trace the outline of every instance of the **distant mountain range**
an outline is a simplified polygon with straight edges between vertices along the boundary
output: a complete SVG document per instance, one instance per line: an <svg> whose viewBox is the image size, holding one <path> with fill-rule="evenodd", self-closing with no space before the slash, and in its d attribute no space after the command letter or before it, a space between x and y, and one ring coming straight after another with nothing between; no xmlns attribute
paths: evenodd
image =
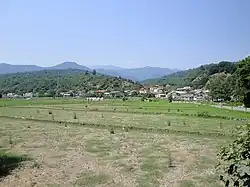
<svg viewBox="0 0 250 187"><path fill-rule="evenodd" d="M74 69L78 69L87 71L91 71L94 69L99 73L113 76L117 76L135 81L142 81L146 79L152 79L157 78L168 75L177 71L178 70L173 70L166 68L155 67L151 67L147 66L148 67L135 68L127 69L119 67L109 65L103 66L92 66L91 68L81 65L80 65L75 62L66 62L50 67L42 67L34 65L13 65L4 63L0 63L0 74L16 73L21 72L28 72L44 70L57 70Z"/></svg>
<svg viewBox="0 0 250 187"><path fill-rule="evenodd" d="M34 65L13 65L5 63L0 63L0 74L16 73L21 72L28 72L44 70L54 70L58 69L59 70L72 69L89 70L90 70L89 68L78 64L74 62L64 62L64 63L56 65L57 66L46 67L42 67Z"/></svg>

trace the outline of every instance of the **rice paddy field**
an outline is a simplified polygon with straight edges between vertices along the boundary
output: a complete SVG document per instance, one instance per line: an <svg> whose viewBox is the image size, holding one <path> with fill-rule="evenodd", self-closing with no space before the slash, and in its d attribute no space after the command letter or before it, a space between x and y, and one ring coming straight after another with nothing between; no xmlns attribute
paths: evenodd
<svg viewBox="0 0 250 187"><path fill-rule="evenodd" d="M234 128L249 123L250 113L217 108L201 104L169 103L165 101L144 102L137 100L123 101L119 100L89 101L77 99L35 99L33 100L0 100L0 156L5 154L5 159L0 160L0 186L107 186L130 187L139 186L144 187L171 186L186 187L194 186L207 187L213 186L218 187L222 186L215 168L217 162L216 155L221 145L230 143L234 137Z"/></svg>

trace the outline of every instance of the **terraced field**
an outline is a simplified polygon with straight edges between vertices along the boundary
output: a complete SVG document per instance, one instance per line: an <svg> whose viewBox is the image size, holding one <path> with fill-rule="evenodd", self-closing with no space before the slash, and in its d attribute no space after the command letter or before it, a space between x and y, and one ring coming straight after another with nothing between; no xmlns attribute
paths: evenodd
<svg viewBox="0 0 250 187"><path fill-rule="evenodd" d="M16 155L25 155L20 167L12 168L8 175L1 175L0 186L203 186L221 186L215 167L217 163L216 154L220 145L231 142L233 135L233 130L236 126L248 123L250 117L247 113L216 108L204 105L168 103L164 101L149 102L109 100L97 102L89 102L82 100L64 100L60 99L48 100L0 100L0 116L1 120L0 133L0 152L9 153Z"/></svg>

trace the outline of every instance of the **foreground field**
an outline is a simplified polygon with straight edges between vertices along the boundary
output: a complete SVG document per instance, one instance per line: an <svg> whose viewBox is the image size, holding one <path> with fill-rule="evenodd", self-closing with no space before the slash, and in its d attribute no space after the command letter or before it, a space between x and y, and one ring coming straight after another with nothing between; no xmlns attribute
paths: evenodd
<svg viewBox="0 0 250 187"><path fill-rule="evenodd" d="M216 186L222 186L214 167L217 163L216 154L220 145L230 141L234 127L248 122L250 114L209 107L204 105L190 104L171 104L164 102L145 103L137 101L132 102L112 101L95 102L89 103L85 101L70 100L22 101L10 101L0 101L0 117L1 121L0 132L0 151L10 152L19 155L26 155L28 159L22 163L22 167L15 170L0 181L0 186L134 186Z"/></svg>
<svg viewBox="0 0 250 187"><path fill-rule="evenodd" d="M2 147L9 149L15 153L27 154L35 159L26 163L24 167L4 179L0 186L10 185L11 186L40 186L45 185L58 186L134 186L188 186L192 185L201 186L211 186L211 181L214 186L219 186L219 182L214 170L216 145L222 140L207 138L148 133L115 131L113 135L107 130L77 126L68 126L51 123L30 122L14 120L3 120L1 127L1 132L6 132L1 135L0 139ZM11 135L13 143L9 145L9 136Z"/></svg>

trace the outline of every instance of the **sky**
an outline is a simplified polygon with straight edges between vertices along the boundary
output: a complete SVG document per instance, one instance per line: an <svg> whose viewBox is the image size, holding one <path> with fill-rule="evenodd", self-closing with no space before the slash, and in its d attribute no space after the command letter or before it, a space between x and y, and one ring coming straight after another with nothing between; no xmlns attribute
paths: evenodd
<svg viewBox="0 0 250 187"><path fill-rule="evenodd" d="M238 61L250 54L250 0L146 0L22 0L0 0L0 63L21 64L33 64L43 66L50 66L67 61L73 61L86 66L101 65L113 65L128 68L147 66L152 66L184 69L196 67L202 64L215 63L223 60Z"/></svg>

